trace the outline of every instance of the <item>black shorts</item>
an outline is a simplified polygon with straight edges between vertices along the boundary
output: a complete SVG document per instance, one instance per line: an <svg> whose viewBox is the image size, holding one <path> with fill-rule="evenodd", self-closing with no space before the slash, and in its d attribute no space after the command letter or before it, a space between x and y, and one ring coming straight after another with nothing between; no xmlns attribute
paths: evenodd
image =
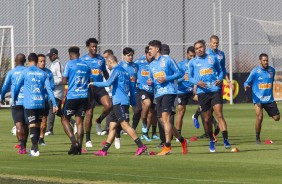
<svg viewBox="0 0 282 184"><path fill-rule="evenodd" d="M86 98L82 98L84 99L67 99L64 105L63 112L64 116L68 118L69 119L74 115L82 118L83 120L85 116L85 112L87 108L88 103L88 99Z"/></svg>
<svg viewBox="0 0 282 184"><path fill-rule="evenodd" d="M42 117L44 113L44 109L25 109L25 113L27 124L41 123L42 121Z"/></svg>
<svg viewBox="0 0 282 184"><path fill-rule="evenodd" d="M112 110L111 111L109 115L109 121L111 122L115 122L120 123L124 121L129 122L130 118L129 120L129 106L127 105L123 105L117 104L119 105L114 105Z"/></svg>
<svg viewBox="0 0 282 184"><path fill-rule="evenodd" d="M261 104L262 106L268 114L271 118L272 117L280 114L280 113L277 106L276 102L275 101L270 103Z"/></svg>
<svg viewBox="0 0 282 184"><path fill-rule="evenodd" d="M95 108L96 105L102 105L101 102L101 98L106 95L108 95L109 97L109 95L105 89L104 87L98 87L94 86L94 101L91 101L90 103L90 99L87 100L89 100L88 104L89 102L87 109L90 109ZM89 89L88 93L89 99L90 97L90 91Z"/></svg>
<svg viewBox="0 0 282 184"><path fill-rule="evenodd" d="M154 94L152 93L147 92L146 90L138 89L139 99L139 101L144 101L142 100L149 99L151 102L151 108L155 109L153 108L155 108L155 104L153 103L154 99ZM136 102L137 104L137 99ZM142 109L142 104L141 107Z"/></svg>
<svg viewBox="0 0 282 184"><path fill-rule="evenodd" d="M63 115L62 108L62 100L61 100L57 98L55 98L57 107L58 107L58 110L56 114L57 116L61 117L62 113ZM49 102L49 108L53 108L53 104L51 100Z"/></svg>
<svg viewBox="0 0 282 184"><path fill-rule="evenodd" d="M214 105L219 104L223 104L223 100L221 92L211 92L209 93L204 93L198 94L198 101L201 108L202 112L205 112L211 109Z"/></svg>
<svg viewBox="0 0 282 184"><path fill-rule="evenodd" d="M193 93L184 93L182 94L178 94L178 105L182 105L184 106L190 104L195 104L193 101Z"/></svg>
<svg viewBox="0 0 282 184"><path fill-rule="evenodd" d="M171 94L168 94L161 96L157 98L156 99L156 106L157 114L158 118L161 118L162 114L162 112L168 112L172 113L173 109L175 109L174 103L176 96L177 95Z"/></svg>
<svg viewBox="0 0 282 184"><path fill-rule="evenodd" d="M15 105L17 106L12 106L12 117L15 125L17 122L26 123L25 119L25 115L24 108L22 105Z"/></svg>
<svg viewBox="0 0 282 184"><path fill-rule="evenodd" d="M45 103L45 107L43 111L43 116L48 116L50 107L53 107L51 106L50 106L48 100L46 100Z"/></svg>

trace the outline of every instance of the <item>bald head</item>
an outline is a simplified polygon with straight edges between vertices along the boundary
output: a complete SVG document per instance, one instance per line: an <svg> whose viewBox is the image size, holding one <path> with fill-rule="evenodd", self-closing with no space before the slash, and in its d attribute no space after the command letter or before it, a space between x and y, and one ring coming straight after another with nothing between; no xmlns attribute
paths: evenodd
<svg viewBox="0 0 282 184"><path fill-rule="evenodd" d="M20 65L24 65L25 61L26 63L26 58L24 54L20 53L18 55L17 53L15 60L16 66Z"/></svg>
<svg viewBox="0 0 282 184"><path fill-rule="evenodd" d="M106 60L106 64L109 70L113 70L111 69L116 66L118 64L116 56L112 55L108 56L108 58Z"/></svg>

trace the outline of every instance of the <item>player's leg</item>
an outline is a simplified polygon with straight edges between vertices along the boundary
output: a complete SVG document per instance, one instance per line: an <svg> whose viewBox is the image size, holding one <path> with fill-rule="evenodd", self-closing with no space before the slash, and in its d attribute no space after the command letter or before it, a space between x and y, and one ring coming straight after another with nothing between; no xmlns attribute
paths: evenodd
<svg viewBox="0 0 282 184"><path fill-rule="evenodd" d="M186 110L186 105L184 105L178 104L177 108L178 110L176 122L176 128L179 133L180 135L181 133L183 121L183 118L185 114Z"/></svg>
<svg viewBox="0 0 282 184"><path fill-rule="evenodd" d="M151 119L152 133L151 139L160 139L160 138L157 134L157 124L158 122L157 117L157 113L155 109L155 105L153 105L155 104L151 105L150 112L149 114ZM149 116L148 117L149 119Z"/></svg>
<svg viewBox="0 0 282 184"><path fill-rule="evenodd" d="M48 100L46 100L45 103L45 109L43 110L42 123L41 121L40 132L39 145L44 145L42 146L46 145L44 140L44 136L46 131L47 123L47 117L49 113L50 108ZM51 107L53 107L52 105Z"/></svg>
<svg viewBox="0 0 282 184"><path fill-rule="evenodd" d="M256 137L256 143L259 144L261 143L260 136L262 124L263 118L263 108L261 104L256 104L254 105L256 116L256 121L255 125Z"/></svg>
<svg viewBox="0 0 282 184"><path fill-rule="evenodd" d="M26 146L27 136L25 134L25 126L24 128L25 120L24 111L23 106L12 106L12 119L13 117L14 124L16 127L16 135L20 148L18 152L20 154L26 154Z"/></svg>
<svg viewBox="0 0 282 184"><path fill-rule="evenodd" d="M271 118L275 121L279 121L280 119L280 114L279 110L277 106L277 104L274 100L273 102L269 103L263 105L263 107L266 111L270 117L273 117Z"/></svg>
<svg viewBox="0 0 282 184"><path fill-rule="evenodd" d="M151 141L151 140L148 134L148 131L151 124L151 121L148 121L148 116L150 109L151 105L151 101L150 99L145 97L145 96L141 95L141 98L145 98L142 101L142 109L141 113L142 127L143 138L147 141Z"/></svg>
<svg viewBox="0 0 282 184"><path fill-rule="evenodd" d="M132 127L135 131L137 127L141 118L142 108L142 106L141 97L139 93L140 93L140 90L138 90L138 91L135 95L136 106L133 113L132 123ZM142 136L141 137L142 139Z"/></svg>
<svg viewBox="0 0 282 184"><path fill-rule="evenodd" d="M109 114L112 108L112 103L110 98L108 94L106 95L105 95L100 98L100 102L103 106L103 109L101 115L97 118L96 122L99 123L101 123L105 117Z"/></svg>
<svg viewBox="0 0 282 184"><path fill-rule="evenodd" d="M85 122L84 120L85 125L83 126L85 126L86 140L86 147L93 147L91 140L91 130L92 126L93 112L94 108L93 108L94 106L92 101L91 103L92 105L87 108L85 116Z"/></svg>
<svg viewBox="0 0 282 184"><path fill-rule="evenodd" d="M30 136L32 144L30 152L30 156L39 156L39 152L38 143L40 135L40 123L42 122L42 118L44 109L29 109L27 112L28 121L29 121L30 132Z"/></svg>

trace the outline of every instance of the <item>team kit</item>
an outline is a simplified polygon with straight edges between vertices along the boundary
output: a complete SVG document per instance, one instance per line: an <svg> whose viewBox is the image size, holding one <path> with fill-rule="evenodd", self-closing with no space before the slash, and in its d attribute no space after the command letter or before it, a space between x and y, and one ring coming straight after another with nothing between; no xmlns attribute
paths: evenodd
<svg viewBox="0 0 282 184"><path fill-rule="evenodd" d="M66 153L70 155L80 155L87 150L82 147L85 134L85 148L92 148L91 135L92 125L94 120L96 127L97 135L107 135L102 148L92 154L99 156L107 156L109 149L113 143L116 149L121 149L121 134L128 134L137 146L135 156L142 155L148 149L144 142L148 142L154 139L160 140L158 156L168 155L172 153L172 147L171 142L174 137L181 145L183 155L188 154L188 140L182 136L182 126L187 104L199 105L192 117L195 128L200 128L199 117L202 121L204 134L197 138L207 138L209 142L208 151L216 152L217 135L221 132L223 140L223 145L226 149L230 149L231 145L228 138L228 130L223 111L222 84L224 79L231 85L225 66L225 53L218 49L219 39L216 35L212 35L207 43L203 40L196 41L193 46L187 48L186 56L183 61L177 62L170 56L170 47L158 40L151 40L144 49L144 53L138 60L133 60L134 50L129 47L123 48L123 60L119 62L111 49L105 50L103 55L97 54L98 42L97 38L89 38L86 42L88 53L80 57L80 48L75 46L68 48L69 60L62 68L57 48L51 48L47 54L30 53L27 57L21 53L17 54L15 58L15 68L7 73L1 92L1 103L5 103L5 95L11 88L11 109L16 131L18 154L28 154L33 157L40 156L39 145L45 145L44 136L54 135L54 123L56 115L60 118L63 129L70 141L70 148ZM268 54L262 53L258 56L258 66L253 69L244 84L245 90L252 90L254 108L256 113L255 134L256 145L261 143L260 136L263 117L263 108L274 121L280 121L280 113L273 96L273 85L275 74L275 69L269 65ZM98 118L93 119L94 110L97 105L101 106L102 110ZM141 136L137 136L136 129L141 120ZM32 147L27 151L27 141L29 135ZM50 61L50 67L46 69L46 56ZM102 120L106 120L105 129L101 129ZM130 122L130 107L133 113L132 122ZM69 86L64 100L65 85ZM148 134L151 128L151 135Z"/></svg>

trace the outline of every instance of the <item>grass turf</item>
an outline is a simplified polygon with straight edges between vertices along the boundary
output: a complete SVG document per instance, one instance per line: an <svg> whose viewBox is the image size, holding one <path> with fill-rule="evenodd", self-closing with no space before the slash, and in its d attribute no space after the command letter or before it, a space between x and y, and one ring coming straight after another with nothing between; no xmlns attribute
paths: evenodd
<svg viewBox="0 0 282 184"><path fill-rule="evenodd" d="M51 136L45 137L46 146L40 146L40 157L34 158L27 155L18 155L17 150L13 147L16 143L16 137L11 135L12 121L10 109L1 109L0 112L1 121L0 126L0 183L35 183L39 180L43 183L151 183L246 183L281 183L282 159L281 160L282 142L281 133L282 127L279 122L275 122L264 113L264 119L261 136L261 140L270 139L273 141L273 145L255 145L255 133L254 129L255 115L252 104L239 104L231 105L227 104L223 106L225 118L228 124L230 144L232 144L232 148L236 147L241 151L237 153L232 153L224 148L221 134L218 137L218 141L216 145L216 153L209 153L208 147L209 139L203 139L189 143L189 153L182 156L180 143L172 141L173 153L170 155L160 157L143 155L138 157L133 156L137 147L128 135L122 135L121 150L116 150L113 144L110 149L107 157L95 157L92 152L102 148L101 143L107 136L97 136L95 133L95 124L93 125L92 142L94 147L87 152L80 156L66 155L70 145L69 140L63 131L58 116L56 119L54 131L55 135ZM195 129L190 117L195 110L197 106L187 106L187 110L185 115L182 133L187 139L193 136L197 136L203 133L202 124L200 129ZM160 150L156 147L160 141L154 140L150 142L144 142L148 147L149 151L159 152ZM94 117L97 117L102 108L98 107L95 111ZM140 136L140 125L137 130ZM30 138L28 141L28 147L30 147ZM282 105L278 104L280 110Z"/></svg>

